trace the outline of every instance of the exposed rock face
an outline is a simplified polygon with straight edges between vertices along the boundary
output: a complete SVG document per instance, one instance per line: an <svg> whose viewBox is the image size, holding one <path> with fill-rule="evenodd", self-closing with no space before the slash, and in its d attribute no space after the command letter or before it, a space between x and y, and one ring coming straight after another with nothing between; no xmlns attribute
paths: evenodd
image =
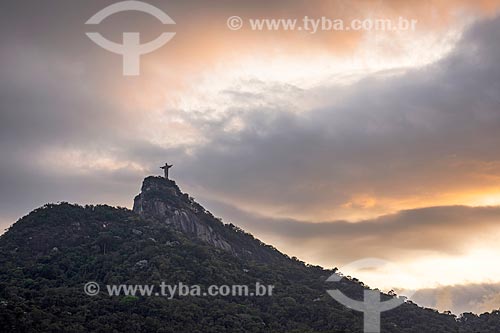
<svg viewBox="0 0 500 333"><path fill-rule="evenodd" d="M223 239L208 226L202 223L202 222L196 215L189 211L183 210L175 210L174 215L166 220L166 222L173 225L178 229L186 233L191 234L216 247L229 251L233 250L230 244Z"/></svg>
<svg viewBox="0 0 500 333"><path fill-rule="evenodd" d="M170 225L175 229L188 235L193 236L213 246L227 251L234 252L231 245L209 225L210 222L215 223L219 221L210 221L215 218L209 214L198 204L186 194L182 193L174 181L159 177L149 177L144 180L140 194L135 197L133 210L142 217L156 220Z"/></svg>

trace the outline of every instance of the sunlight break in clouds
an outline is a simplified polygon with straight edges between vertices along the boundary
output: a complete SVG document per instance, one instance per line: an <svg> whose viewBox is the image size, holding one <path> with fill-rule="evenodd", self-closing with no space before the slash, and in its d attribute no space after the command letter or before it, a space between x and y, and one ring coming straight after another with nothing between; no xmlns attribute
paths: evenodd
<svg viewBox="0 0 500 333"><path fill-rule="evenodd" d="M129 207L143 176L159 173L158 167L167 158L175 165L171 173L183 189L204 202L213 201L213 212L227 221L242 226L287 253L311 262L335 267L371 253L394 260L404 271L442 272L432 277L420 275L414 286L425 287L454 284L497 282L498 272L489 263L498 251L495 240L484 236L485 230L496 236L498 216L483 222L481 207L472 207L469 220L458 218L454 205L498 205L500 194L498 94L500 88L497 1L317 1L253 1L251 6L241 1L223 1L223 5L206 5L206 1L150 1L174 18L176 36L166 47L141 58L141 77L122 78L120 57L102 50L86 38L84 21L113 1L18 1L6 3L0 14L4 46L0 50L0 116L1 156L0 204L4 226L47 201L103 202ZM337 17L345 19L401 16L418 19L416 32L323 32L319 33L230 31L225 24L228 17L235 15L246 17ZM153 19L123 15L104 21L100 33L118 41L123 31L140 31L145 40L153 40L162 28ZM400 238L373 229L371 224L395 215L392 226ZM421 209L415 212L417 229L404 229L408 210ZM425 223L435 205L443 212L432 226ZM327 228L326 238L307 237L318 228ZM295 236L288 233L290 225L273 222L286 221L302 231ZM404 280L395 276L388 284L399 286ZM384 281L366 277L366 282L374 286ZM474 267L465 274L457 274L462 267Z"/></svg>

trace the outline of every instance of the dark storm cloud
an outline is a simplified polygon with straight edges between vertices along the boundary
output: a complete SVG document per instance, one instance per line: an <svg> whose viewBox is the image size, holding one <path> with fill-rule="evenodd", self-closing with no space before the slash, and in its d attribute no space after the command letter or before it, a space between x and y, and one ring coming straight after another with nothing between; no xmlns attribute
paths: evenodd
<svg viewBox="0 0 500 333"><path fill-rule="evenodd" d="M500 219L500 207L482 207L448 206L407 210L396 213L354 223L343 221L336 221L313 223L289 219L275 219L242 211L236 208L216 202L206 201L213 212L226 217L227 221L233 221L245 229L266 239L277 241L285 247L285 252L298 256L312 256L319 262L330 262L341 265L366 257L379 257L394 260L403 260L410 257L417 258L421 253L447 255L458 255L466 253L471 245L485 238L493 232L498 231L498 223Z"/></svg>
<svg viewBox="0 0 500 333"><path fill-rule="evenodd" d="M500 36L500 19L478 23L467 31L455 49L441 61L423 68L411 70L402 75L374 75L347 88L335 85L311 90L308 93L321 100L324 106L301 113L288 112L286 105L279 107L267 104L260 108L256 107L233 109L227 115L226 124L238 117L245 126L240 132L228 134L212 127L207 128L206 135L211 139L208 144L195 151L182 171L192 184L205 187L208 192L217 193L220 199L236 204L243 203L272 207L281 207L283 214L291 216L298 214L313 215L328 206L339 208L357 195L368 194L376 199L401 200L410 197L424 198L428 194L466 191L498 183L500 128L500 68L496 62L500 57L500 47L496 41ZM260 95L256 95L257 102L271 97L275 90L271 87L264 87ZM289 99L294 100L296 92L292 91Z"/></svg>

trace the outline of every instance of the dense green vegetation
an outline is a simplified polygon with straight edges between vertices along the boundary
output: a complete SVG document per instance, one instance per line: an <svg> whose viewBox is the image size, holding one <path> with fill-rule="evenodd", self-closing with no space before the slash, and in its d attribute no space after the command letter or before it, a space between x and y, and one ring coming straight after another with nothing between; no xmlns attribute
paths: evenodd
<svg viewBox="0 0 500 333"><path fill-rule="evenodd" d="M308 266L294 258L289 258L271 247L264 246L250 235L231 225L221 226L234 243L239 241L259 247L268 253L267 259L236 256L193 239L161 223L143 219L127 209L104 206L80 206L64 203L57 205L47 205L34 211L17 222L0 239L0 332L9 332L362 332L362 314L347 309L330 298L325 291L337 287L352 297L361 299L364 286L356 281L345 278L334 286L324 282L334 272L315 266ZM255 297L176 297L170 300L164 297L109 296L103 293L93 297L84 294L83 287L88 280L102 284L158 284L162 281L173 284L180 282L191 285L254 284L275 285L273 296ZM407 303L382 315L383 332L500 332L500 314L496 312L479 317L469 313L458 320L454 316L419 307L411 303Z"/></svg>

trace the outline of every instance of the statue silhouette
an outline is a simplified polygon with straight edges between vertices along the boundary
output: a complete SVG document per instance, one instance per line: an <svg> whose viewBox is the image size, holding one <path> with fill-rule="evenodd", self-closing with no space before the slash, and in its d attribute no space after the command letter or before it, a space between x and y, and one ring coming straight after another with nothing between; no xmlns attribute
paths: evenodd
<svg viewBox="0 0 500 333"><path fill-rule="evenodd" d="M168 165L168 163L165 163L165 166L159 167L164 170L164 175L165 179L169 179L168 175L169 171L169 167L170 168L174 165Z"/></svg>

